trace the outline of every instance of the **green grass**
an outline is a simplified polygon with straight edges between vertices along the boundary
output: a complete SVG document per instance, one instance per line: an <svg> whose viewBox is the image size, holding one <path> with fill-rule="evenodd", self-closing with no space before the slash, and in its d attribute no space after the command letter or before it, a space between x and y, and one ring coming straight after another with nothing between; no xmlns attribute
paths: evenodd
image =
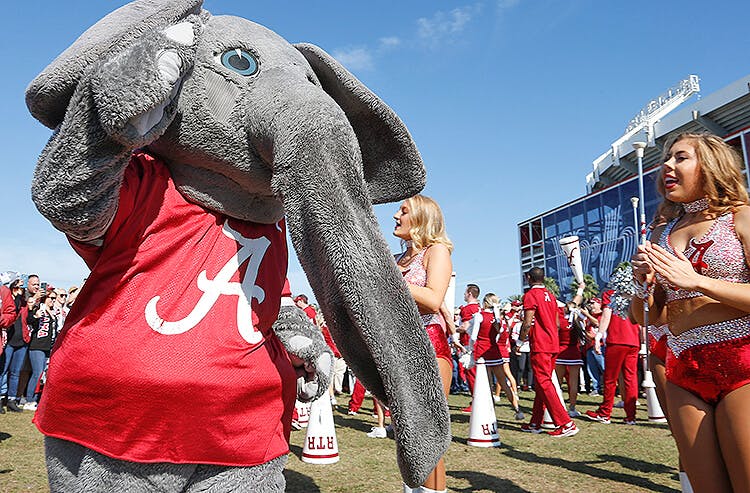
<svg viewBox="0 0 750 493"><path fill-rule="evenodd" d="M555 439L544 434L536 435L521 433L508 404L496 405L501 448L476 448L467 445L469 416L461 414L460 409L469 403L467 396L451 396L449 400L454 438L446 457L449 491L460 492L649 492L678 492L675 446L666 425L647 423L645 405L638 408L639 426L627 426L616 423L624 416L622 409L614 409L612 425L605 425L578 419L580 433L574 437ZM300 458L305 431L292 431L287 477L287 492L322 492L360 493L371 492L400 492L400 479L395 459L394 444L391 439L368 439L365 434L374 423L368 398L358 416L347 416L343 405L334 412L341 461L332 465L315 465L303 463ZM19 414L9 413L0 416L0 492L47 492L42 437L31 423L31 412ZM600 397L581 396L578 408L581 412L599 405ZM530 410L534 393L526 392L521 394L521 404L525 411ZM338 401L345 404L343 396Z"/></svg>

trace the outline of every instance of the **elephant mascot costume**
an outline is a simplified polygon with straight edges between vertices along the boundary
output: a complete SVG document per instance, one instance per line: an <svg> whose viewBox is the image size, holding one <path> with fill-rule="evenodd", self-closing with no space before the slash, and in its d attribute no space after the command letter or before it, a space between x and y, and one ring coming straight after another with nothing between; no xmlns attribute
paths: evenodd
<svg viewBox="0 0 750 493"><path fill-rule="evenodd" d="M105 491L282 491L294 397L310 401L327 390L332 360L319 332L291 301L285 282L287 265L286 227L340 351L365 386L392 409L399 468L406 485L420 486L450 443L449 417L431 344L420 323L417 308L381 234L371 204L401 200L419 192L425 183L424 165L406 128L392 110L325 52L310 44L291 45L270 30L242 18L210 15L199 0L138 0L115 10L84 33L31 83L25 96L32 116L55 131L38 160L31 196L40 211L67 239L92 270L52 351L47 385L34 421L45 436L47 466L52 492Z"/></svg>

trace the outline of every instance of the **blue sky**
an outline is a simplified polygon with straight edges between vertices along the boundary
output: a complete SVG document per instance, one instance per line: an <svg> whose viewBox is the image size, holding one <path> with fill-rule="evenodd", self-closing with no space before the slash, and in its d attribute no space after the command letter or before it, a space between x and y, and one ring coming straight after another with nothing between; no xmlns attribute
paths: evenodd
<svg viewBox="0 0 750 493"><path fill-rule="evenodd" d="M449 233L456 246L453 258L460 298L463 284L473 281L503 297L520 292L516 223L583 195L591 162L622 134L630 118L648 101L689 74L699 74L703 94L709 94L749 73L744 35L750 14L750 2L646 1L611 2L592 0L490 0L473 3L436 1L306 2L251 2L236 0L206 0L203 7L213 13L238 15L267 26L292 42L313 42L335 56L401 116L418 144L428 171L426 194L435 198L444 209ZM51 133L29 116L24 103L24 88L45 66L95 21L127 2L105 0L11 2L6 6L0 48L6 68L0 82L1 107L0 134L4 156L0 177L5 202L0 243L0 270L34 271L54 285L78 284L88 271L63 238L37 212L30 200L30 181L37 156ZM375 207L384 233L395 252L400 247L391 234L396 203ZM290 258L290 277L295 292L311 292L296 258Z"/></svg>

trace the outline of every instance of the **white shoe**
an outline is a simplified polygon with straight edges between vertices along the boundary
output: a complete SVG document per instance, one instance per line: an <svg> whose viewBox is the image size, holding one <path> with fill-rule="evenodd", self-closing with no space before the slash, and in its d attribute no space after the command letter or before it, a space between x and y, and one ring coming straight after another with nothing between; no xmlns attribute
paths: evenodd
<svg viewBox="0 0 750 493"><path fill-rule="evenodd" d="M373 427L371 431L367 433L367 437L372 438L385 438L387 437L387 433L385 428L383 427Z"/></svg>
<svg viewBox="0 0 750 493"><path fill-rule="evenodd" d="M35 402L27 402L23 405L23 409L25 410L36 411L37 409L37 403Z"/></svg>
<svg viewBox="0 0 750 493"><path fill-rule="evenodd" d="M580 417L581 415L575 408L571 408L568 412L569 417L574 418Z"/></svg>
<svg viewBox="0 0 750 493"><path fill-rule="evenodd" d="M335 396L331 396L330 399L331 404L332 406L336 406L337 405L337 401Z"/></svg>
<svg viewBox="0 0 750 493"><path fill-rule="evenodd" d="M525 416L523 412L519 410L519 411L516 412L514 416L514 419L518 421L523 421L525 418Z"/></svg>
<svg viewBox="0 0 750 493"><path fill-rule="evenodd" d="M500 397L498 395L494 395L493 393L493 399L495 403L500 403Z"/></svg>

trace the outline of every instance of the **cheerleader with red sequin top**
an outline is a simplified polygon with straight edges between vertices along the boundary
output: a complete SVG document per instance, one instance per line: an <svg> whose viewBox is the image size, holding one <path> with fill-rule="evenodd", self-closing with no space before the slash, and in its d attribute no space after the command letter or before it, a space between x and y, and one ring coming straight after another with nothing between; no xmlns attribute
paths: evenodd
<svg viewBox="0 0 750 493"><path fill-rule="evenodd" d="M426 330L436 352L437 361L446 397L449 393L452 372L452 360L450 348L447 341L445 316L448 314L443 302L452 273L452 265L450 256L453 246L446 234L442 212L438 204L430 198L422 195L417 195L404 201L394 216L396 223L393 234L404 241L407 247L403 254L397 257L397 264L402 272L421 315ZM442 459L428 477L420 491L446 492L446 476L444 463ZM451 341L459 347L457 334L451 333ZM455 330L451 324L448 328Z"/></svg>
<svg viewBox="0 0 750 493"><path fill-rule="evenodd" d="M657 212L657 224L650 241L638 249L632 260L636 282L649 288L640 290L630 309L635 318L641 317L644 299L649 303L652 325L666 324L666 396L673 435L689 479L696 492L750 491L750 422L747 415L750 404L750 269L746 252L750 252L750 208L740 160L735 151L718 137L705 134L680 134L667 145L657 189L664 199Z"/></svg>

